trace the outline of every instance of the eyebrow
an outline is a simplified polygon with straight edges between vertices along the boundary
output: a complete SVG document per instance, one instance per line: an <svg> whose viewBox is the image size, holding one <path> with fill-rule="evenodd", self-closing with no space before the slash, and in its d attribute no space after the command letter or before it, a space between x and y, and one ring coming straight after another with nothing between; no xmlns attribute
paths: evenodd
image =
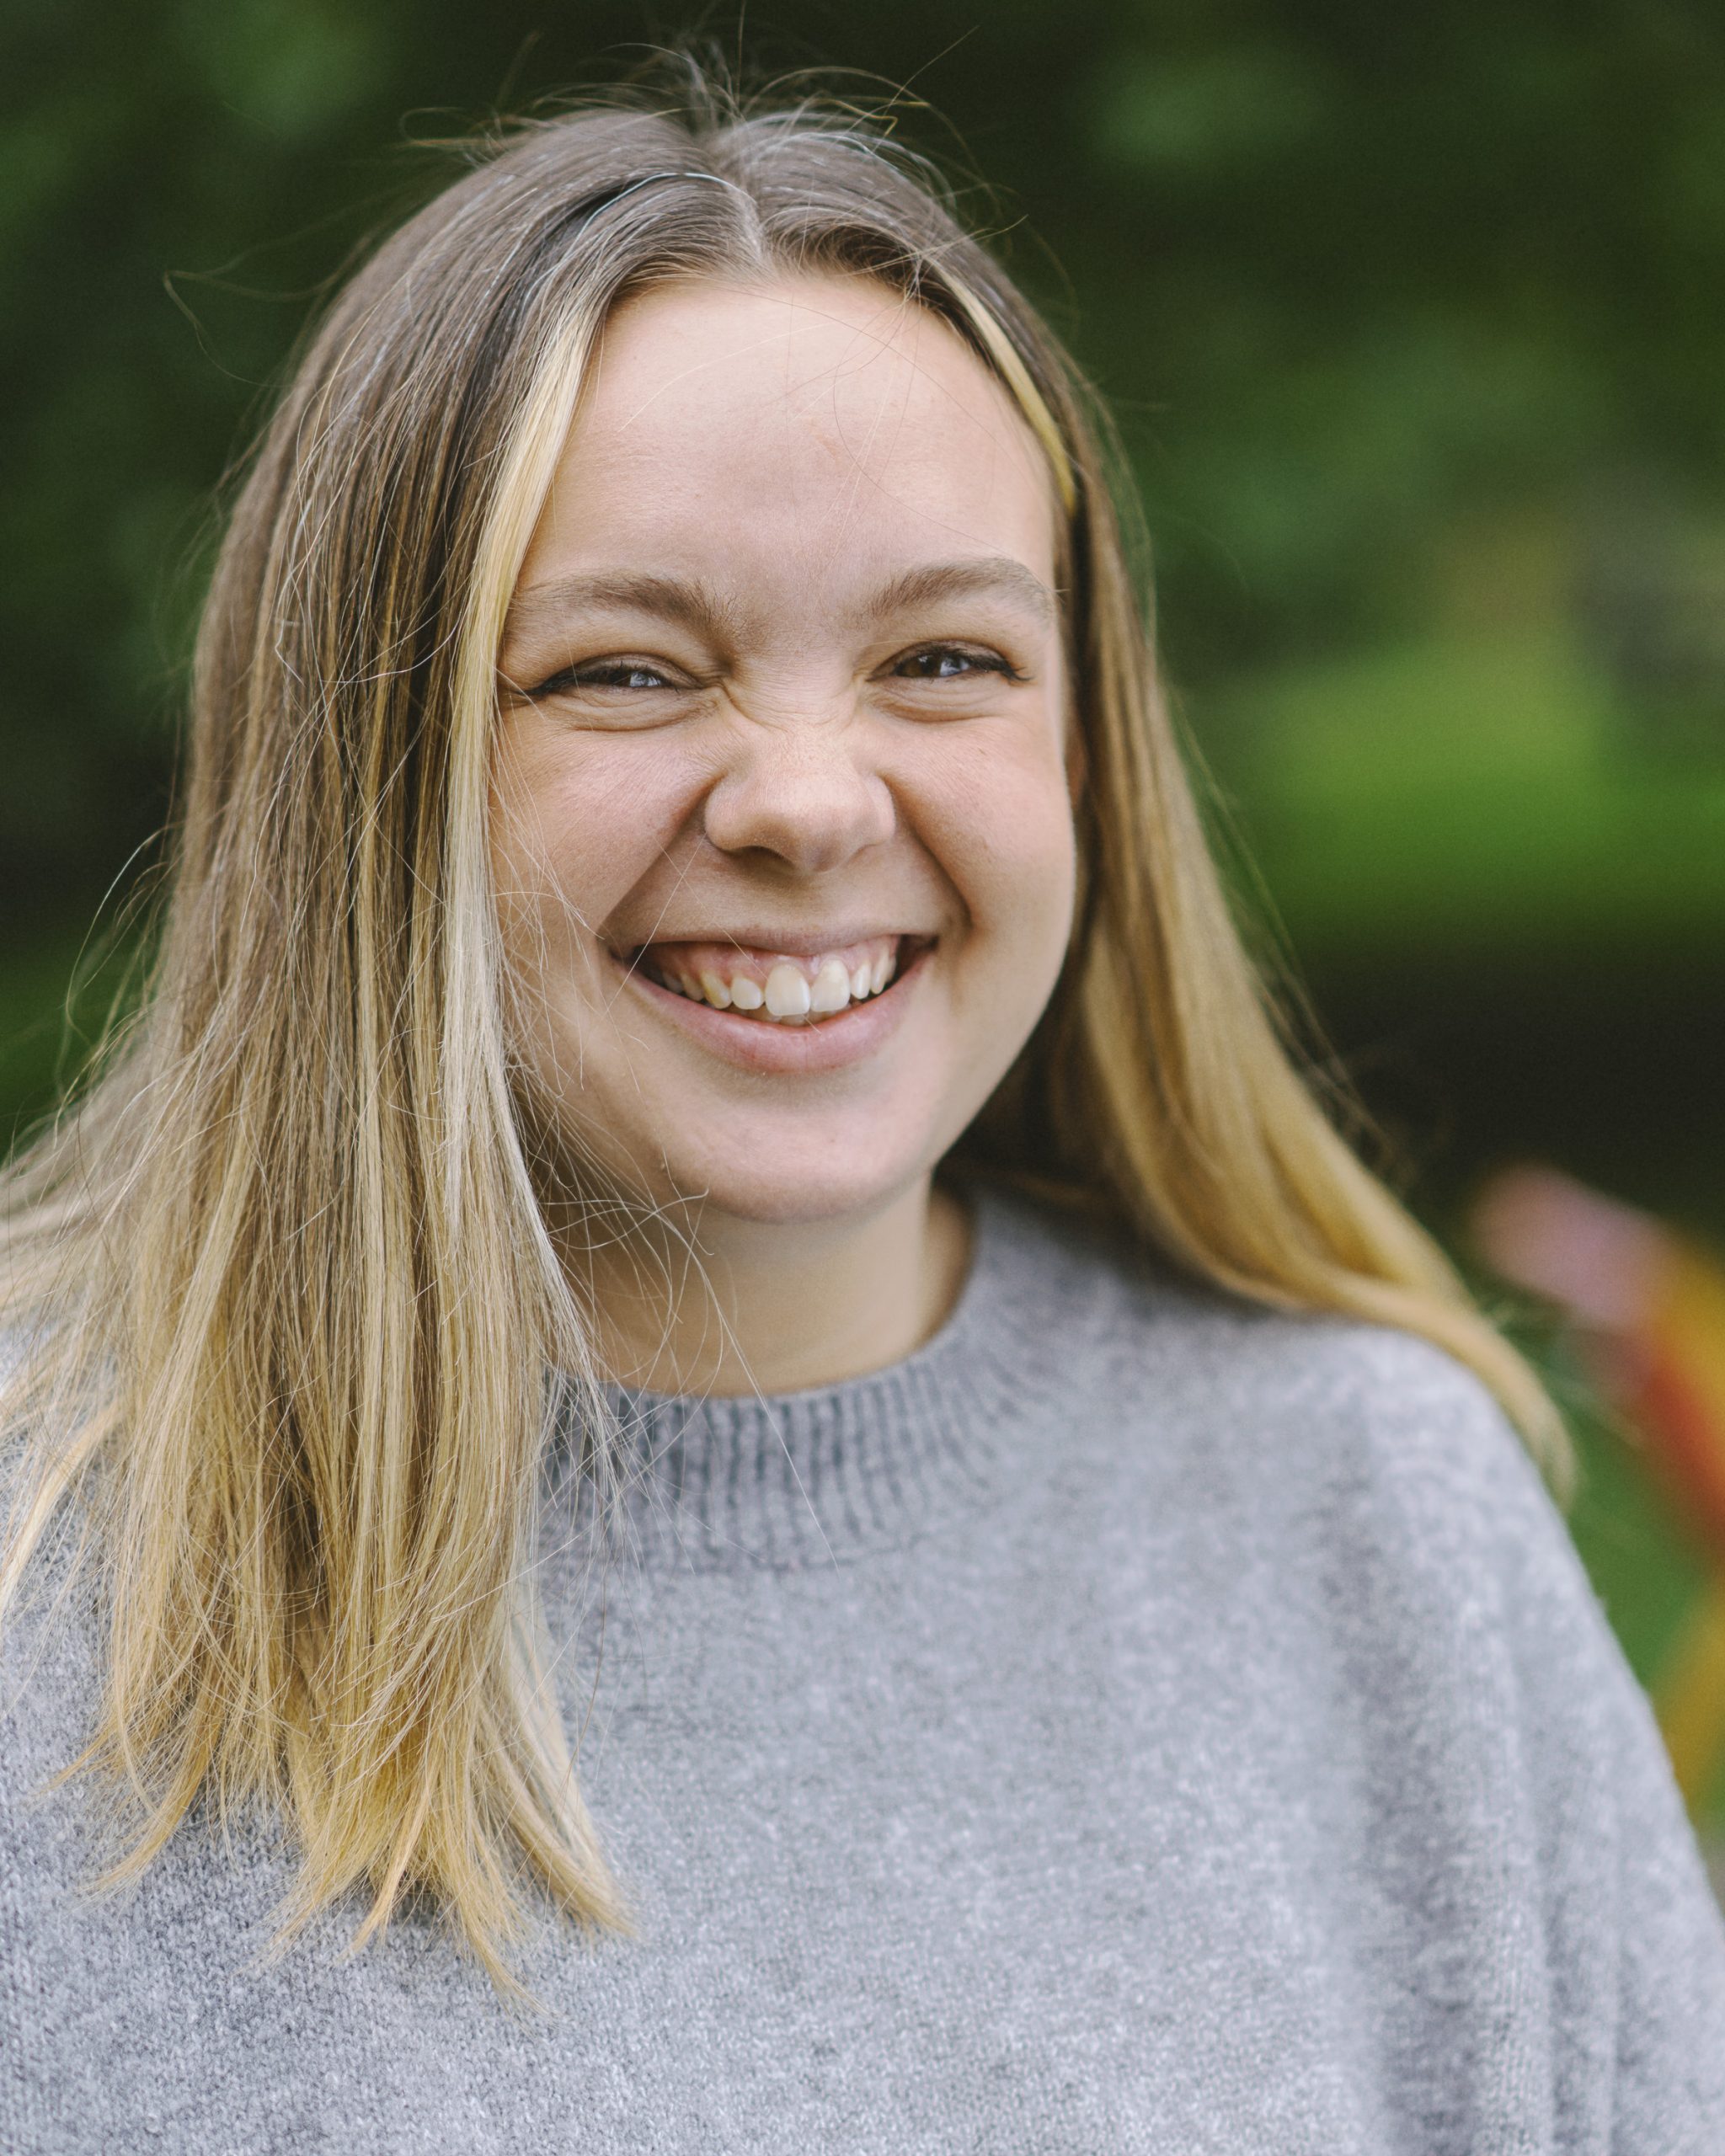
<svg viewBox="0 0 1725 2156"><path fill-rule="evenodd" d="M962 560L913 568L891 579L870 598L865 611L876 622L947 599L996 595L1018 604L1044 625L1054 621L1057 610L1054 592L1025 565L1013 558L1001 556Z"/></svg>
<svg viewBox="0 0 1725 2156"><path fill-rule="evenodd" d="M724 634L734 628L734 608L705 584L649 572L577 574L537 584L515 594L508 609L505 637L547 631L569 615L595 611L624 611L648 613L681 622L710 635Z"/></svg>
<svg viewBox="0 0 1725 2156"><path fill-rule="evenodd" d="M737 626L735 605L703 582L647 572L580 574L541 583L516 594L509 608L506 636L534 635L574 613L610 611L638 611L675 620L714 638L734 637ZM955 598L994 595L1004 597L1047 625L1059 611L1054 592L1024 564L1011 557L999 555L922 565L895 576L869 595L860 610L863 618L878 623L905 612Z"/></svg>

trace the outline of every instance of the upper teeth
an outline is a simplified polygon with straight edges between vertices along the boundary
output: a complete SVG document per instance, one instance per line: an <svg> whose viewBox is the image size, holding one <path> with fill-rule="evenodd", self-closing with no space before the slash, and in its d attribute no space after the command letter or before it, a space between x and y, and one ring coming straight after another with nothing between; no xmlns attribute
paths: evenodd
<svg viewBox="0 0 1725 2156"><path fill-rule="evenodd" d="M740 960L727 968L718 963L702 964L694 972L668 952L661 960L649 953L645 961L654 979L674 991L719 1010L733 1010L782 1023L828 1017L883 990L896 973L895 944L891 943L872 960L865 954L850 967L841 955L825 955L814 962L812 979L803 963L782 957L771 963L761 979L760 962L751 969Z"/></svg>
<svg viewBox="0 0 1725 2156"><path fill-rule="evenodd" d="M798 969L782 963L773 966L765 983L766 1007L770 1017L779 1020L807 1016L812 1006L811 986Z"/></svg>
<svg viewBox="0 0 1725 2156"><path fill-rule="evenodd" d="M820 965L809 991L809 1008L818 1013L830 1013L844 1009L852 998L850 978L844 963L837 958L826 958Z"/></svg>

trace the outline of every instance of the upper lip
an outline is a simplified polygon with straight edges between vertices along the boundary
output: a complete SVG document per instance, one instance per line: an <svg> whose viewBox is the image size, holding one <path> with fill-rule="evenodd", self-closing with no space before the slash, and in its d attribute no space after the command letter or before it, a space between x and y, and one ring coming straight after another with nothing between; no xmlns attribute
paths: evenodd
<svg viewBox="0 0 1725 2156"><path fill-rule="evenodd" d="M707 927L655 934L649 940L617 946L623 955L637 953L661 944L725 944L741 950L809 958L881 938L920 941L933 941L936 931L843 924L812 931L805 928L774 932L754 925L723 930Z"/></svg>

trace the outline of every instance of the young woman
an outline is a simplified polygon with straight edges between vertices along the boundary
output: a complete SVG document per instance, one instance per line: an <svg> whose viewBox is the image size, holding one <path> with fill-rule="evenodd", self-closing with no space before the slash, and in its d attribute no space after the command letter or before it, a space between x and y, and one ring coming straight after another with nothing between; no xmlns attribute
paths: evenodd
<svg viewBox="0 0 1725 2156"><path fill-rule="evenodd" d="M1343 1145L1290 1068L1229 923L1167 727L1097 437L1067 362L925 173L845 117L713 107L580 112L515 136L388 242L335 302L288 391L240 497L207 608L172 905L149 1003L99 1083L12 1172L3 1251L11 1374L0 1853L0 2143L9 2150L1196 2150L1697 2152L1725 2145L1725 1940L1650 1722L1509 1418L1555 1461L1550 1412L1420 1234Z"/></svg>

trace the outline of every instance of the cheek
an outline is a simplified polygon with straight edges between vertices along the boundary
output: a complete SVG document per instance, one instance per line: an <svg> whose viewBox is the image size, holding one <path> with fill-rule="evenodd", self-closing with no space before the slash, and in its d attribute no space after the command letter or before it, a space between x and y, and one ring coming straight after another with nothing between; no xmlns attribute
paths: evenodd
<svg viewBox="0 0 1725 2156"><path fill-rule="evenodd" d="M558 732L531 715L500 736L493 772L491 857L502 932L513 954L530 936L537 951L554 954L600 929L622 899L663 858L681 827L700 777L664 754L663 744L649 737L580 737Z"/></svg>
<svg viewBox="0 0 1725 2156"><path fill-rule="evenodd" d="M1058 969L1070 931L1076 883L1076 847L1071 798L1061 744L1040 738L977 744L945 773L939 787L931 792L927 839L964 901L980 948L993 970L1023 966L1026 991Z"/></svg>

